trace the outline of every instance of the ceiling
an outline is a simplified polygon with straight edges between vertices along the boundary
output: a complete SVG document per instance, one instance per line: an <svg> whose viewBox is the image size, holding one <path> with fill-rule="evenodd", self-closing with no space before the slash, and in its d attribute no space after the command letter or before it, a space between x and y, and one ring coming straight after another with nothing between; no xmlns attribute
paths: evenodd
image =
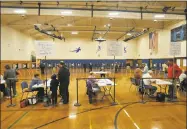
<svg viewBox="0 0 187 129"><path fill-rule="evenodd" d="M42 39L50 37L37 31L34 27L35 24L40 25L42 29L48 29L48 32L52 33L56 32L52 30L50 25L53 25L60 35L63 35L66 39L71 38L87 38L91 40L93 38L102 37L108 39L116 39L121 40L127 37L131 37L126 33L131 33L131 34L143 31L145 29L149 28L150 31L159 30L169 25L174 24L181 21L185 19L184 11L186 7L186 2L157 2L159 1L151 2L124 2L118 1L120 2L41 2L40 14L39 9L38 2L2 2L1 15L2 24L9 26L13 28L31 36L36 39ZM27 11L23 14L18 14L14 12L16 9L23 9ZM167 6L167 7L171 7L167 12L163 13L162 9ZM156 18L154 17L159 14L164 14L164 18ZM73 30L79 33L76 35L71 35ZM62 14L62 12L68 12L68 11L72 13L68 14ZM118 15L109 15L113 13ZM142 7L142 10L139 8Z"/></svg>

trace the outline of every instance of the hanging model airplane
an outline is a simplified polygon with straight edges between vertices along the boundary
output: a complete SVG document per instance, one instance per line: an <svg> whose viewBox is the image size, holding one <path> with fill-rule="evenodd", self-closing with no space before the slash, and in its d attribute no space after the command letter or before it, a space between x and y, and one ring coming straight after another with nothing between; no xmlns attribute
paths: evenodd
<svg viewBox="0 0 187 129"><path fill-rule="evenodd" d="M127 49L126 51L127 47L124 47L124 53L127 53Z"/></svg>
<svg viewBox="0 0 187 129"><path fill-rule="evenodd" d="M73 52L77 53L81 51L81 48L79 47L74 50L69 52Z"/></svg>

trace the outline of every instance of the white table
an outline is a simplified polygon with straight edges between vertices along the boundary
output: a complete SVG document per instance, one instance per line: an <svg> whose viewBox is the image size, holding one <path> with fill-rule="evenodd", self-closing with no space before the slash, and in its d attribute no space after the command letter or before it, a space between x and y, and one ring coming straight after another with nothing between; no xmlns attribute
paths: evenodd
<svg viewBox="0 0 187 129"><path fill-rule="evenodd" d="M160 79L156 79L156 84L160 87L160 91L161 93L161 89L164 89L165 91L166 94L166 89L168 85L172 85L173 84L169 81L162 80ZM163 88L161 87L165 87Z"/></svg>
<svg viewBox="0 0 187 129"><path fill-rule="evenodd" d="M111 91L112 86L114 86L114 82L108 79L97 79L97 80L96 84L100 87L103 87L104 91L104 95L102 97L102 101L105 96L110 96L114 101L114 98L112 96L110 91ZM107 86L110 86L108 90ZM107 93L108 91L108 95ZM116 84L115 83L115 85L116 85Z"/></svg>
<svg viewBox="0 0 187 129"><path fill-rule="evenodd" d="M40 87L45 88L46 86L46 84L42 84L44 83L40 84L36 84L31 87L34 88L42 88ZM51 80L50 78L47 82L47 87L50 87L50 84Z"/></svg>
<svg viewBox="0 0 187 129"><path fill-rule="evenodd" d="M98 74L107 74L112 72L104 71L92 71L89 73Z"/></svg>

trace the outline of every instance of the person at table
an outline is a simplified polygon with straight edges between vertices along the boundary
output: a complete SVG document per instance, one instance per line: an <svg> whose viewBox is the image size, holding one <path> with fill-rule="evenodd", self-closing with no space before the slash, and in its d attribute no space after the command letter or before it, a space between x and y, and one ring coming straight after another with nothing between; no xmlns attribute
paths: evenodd
<svg viewBox="0 0 187 129"><path fill-rule="evenodd" d="M89 99L89 103L92 104L92 100L93 96L95 96L96 95L92 88L94 88L98 90L99 92L100 88L99 88L96 83L97 81L98 80L94 79L95 77L91 71L90 74L88 77L90 79L87 79L86 84L87 90L87 94Z"/></svg>
<svg viewBox="0 0 187 129"><path fill-rule="evenodd" d="M187 71L184 71L180 74L179 79L180 83L185 79L187 78Z"/></svg>
<svg viewBox="0 0 187 129"><path fill-rule="evenodd" d="M9 65L5 65L4 80L6 81L7 87L7 93L9 98L11 94L10 92L10 88L14 89L13 90L13 97L17 96L16 95L16 72L13 68L12 70ZM14 78L11 80L9 80L9 78Z"/></svg>
<svg viewBox="0 0 187 129"><path fill-rule="evenodd" d="M58 74L58 79L60 83L59 90L60 88L60 94L62 98L60 104L68 104L69 102L69 89L68 91L69 85L69 81L70 73L68 68L66 67L64 62L62 60L59 65L60 68Z"/></svg>
<svg viewBox="0 0 187 129"><path fill-rule="evenodd" d="M44 87L32 87L35 85L43 84L43 81L39 78L39 74L34 74L34 78L32 79L30 84L29 89L33 91L38 91L38 95L37 93L39 100L43 100L44 94Z"/></svg>
<svg viewBox="0 0 187 129"><path fill-rule="evenodd" d="M150 95L152 97L154 96L154 93L156 92L157 88L156 86L153 86L150 84L155 81L154 79L151 79L152 78L153 72L152 70L149 70L146 74L143 74L142 78L148 78L148 79L143 79L144 87L145 87L145 89L149 89L150 90ZM150 79L149 79L150 78Z"/></svg>
<svg viewBox="0 0 187 129"><path fill-rule="evenodd" d="M177 78L179 78L179 77L182 72L182 71L179 67L178 65L173 62L173 59L170 59L168 63L169 64L168 69L168 78L173 79L174 79L173 85L169 85L168 94L168 96L171 100L172 98L176 99L177 98L176 93L176 86Z"/></svg>
<svg viewBox="0 0 187 129"><path fill-rule="evenodd" d="M2 83L3 79L3 77L4 76L0 75L0 92L3 92L3 96L4 98L7 94L5 88L5 83ZM8 96L7 98L9 98Z"/></svg>
<svg viewBox="0 0 187 129"><path fill-rule="evenodd" d="M142 77L142 70L140 68L136 68L134 72L135 83L136 85L140 85L140 81Z"/></svg>
<svg viewBox="0 0 187 129"><path fill-rule="evenodd" d="M164 73L164 78L167 78L168 72L168 67L167 62L162 65L162 69Z"/></svg>
<svg viewBox="0 0 187 129"><path fill-rule="evenodd" d="M183 73L181 73L180 77L179 75L180 87L182 91L187 89L187 71L183 71Z"/></svg>
<svg viewBox="0 0 187 129"><path fill-rule="evenodd" d="M59 81L57 79L55 74L54 74L51 76L50 89L52 92L51 98L52 100L52 105L55 106L57 105L57 91L59 83Z"/></svg>
<svg viewBox="0 0 187 129"><path fill-rule="evenodd" d="M143 72L142 70L143 74L149 73L148 72L149 68L148 68L147 64L143 64Z"/></svg>

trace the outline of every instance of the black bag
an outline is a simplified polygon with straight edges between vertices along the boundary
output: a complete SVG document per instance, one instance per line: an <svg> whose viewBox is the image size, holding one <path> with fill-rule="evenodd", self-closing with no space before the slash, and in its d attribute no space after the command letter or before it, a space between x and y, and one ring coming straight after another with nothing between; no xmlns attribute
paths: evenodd
<svg viewBox="0 0 187 129"><path fill-rule="evenodd" d="M156 99L156 101L163 102L165 102L165 93L159 92L157 92Z"/></svg>

